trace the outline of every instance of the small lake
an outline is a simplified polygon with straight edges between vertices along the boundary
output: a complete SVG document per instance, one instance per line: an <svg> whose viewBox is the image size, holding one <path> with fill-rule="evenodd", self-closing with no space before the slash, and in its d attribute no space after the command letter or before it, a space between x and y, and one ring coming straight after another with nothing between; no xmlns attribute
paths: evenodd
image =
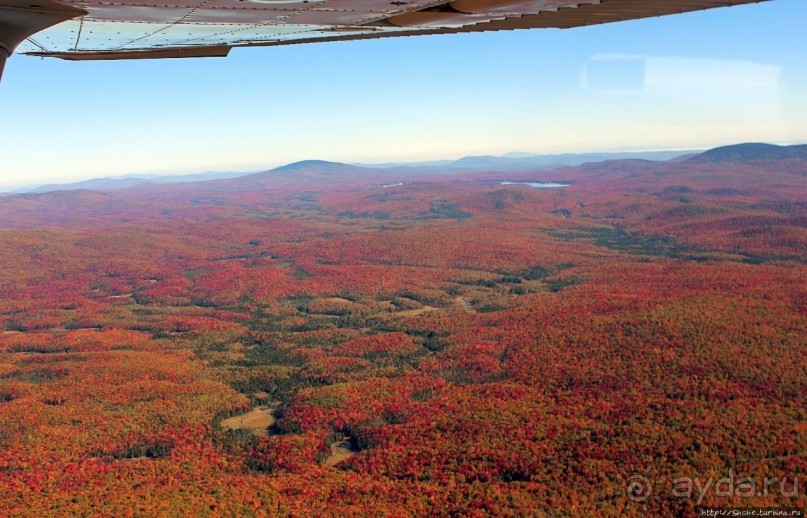
<svg viewBox="0 0 807 518"><path fill-rule="evenodd" d="M522 182L505 181L499 182L501 186L502 185L526 185L530 186L534 188L543 189L557 188L561 188L570 186L570 184L566 184L550 182Z"/></svg>

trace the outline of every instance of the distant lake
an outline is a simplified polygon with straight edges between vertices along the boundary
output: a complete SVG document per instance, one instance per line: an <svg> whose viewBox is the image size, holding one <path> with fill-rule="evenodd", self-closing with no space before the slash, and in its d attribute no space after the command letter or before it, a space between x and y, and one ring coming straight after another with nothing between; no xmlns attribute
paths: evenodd
<svg viewBox="0 0 807 518"><path fill-rule="evenodd" d="M541 189L558 188L567 187L571 184L565 184L549 182L548 183L534 182L520 182L504 181L499 183L502 185L527 185L536 188Z"/></svg>
<svg viewBox="0 0 807 518"><path fill-rule="evenodd" d="M382 188L384 188L400 186L404 185L403 181L398 183L382 185Z"/></svg>

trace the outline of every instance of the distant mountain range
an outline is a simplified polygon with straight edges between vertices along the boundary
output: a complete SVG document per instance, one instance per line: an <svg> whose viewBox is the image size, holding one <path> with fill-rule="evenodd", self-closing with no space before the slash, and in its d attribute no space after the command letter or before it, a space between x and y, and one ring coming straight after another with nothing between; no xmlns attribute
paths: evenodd
<svg viewBox="0 0 807 518"><path fill-rule="evenodd" d="M471 156L452 161L446 160L419 162L373 164L338 164L334 162L307 160L275 168L266 172L281 173L288 173L293 170L323 173L326 167L331 175L339 173L336 169L355 168L354 173L363 170L383 170L390 172L421 175L432 174L448 174L472 171L541 169L621 158L636 158L661 161L692 154L686 151L659 151L650 152L591 153L579 154L544 155L514 152L501 157L491 156ZM257 172L225 173L216 172L181 175L130 175L118 177L97 178L73 183L53 184L14 189L12 193L41 193L59 190L116 190L152 184L169 184L219 180L254 176Z"/></svg>
<svg viewBox="0 0 807 518"><path fill-rule="evenodd" d="M118 177L110 177L91 179L77 182L61 184L51 184L15 189L8 192L21 193L38 193L51 192L57 190L118 190L144 184L163 184L186 183L238 177L250 174L250 172L210 172L206 173L196 173L184 175L158 175L154 174L142 175L129 175Z"/></svg>
<svg viewBox="0 0 807 518"><path fill-rule="evenodd" d="M267 171L255 173L203 173L183 175L132 175L110 178L101 178L72 183L47 185L15 190L14 193L38 193L79 190L107 191L161 184L176 184L194 182L206 182L210 189L251 188L261 188L277 182L308 180L321 180L327 176L336 181L366 178L412 177L434 175L455 174L467 172L499 172L539 170L616 160L624 160L716 162L730 162L800 158L807 159L807 145L781 146L759 143L747 143L716 148L704 152L680 151L626 152L543 155L524 153L510 153L504 156L471 156L452 161L447 160L424 162L369 164L348 164L316 160L307 160L286 165Z"/></svg>
<svg viewBox="0 0 807 518"><path fill-rule="evenodd" d="M464 157L454 161L446 160L419 162L384 163L377 164L363 163L352 164L361 167L382 168L422 167L455 169L465 171L497 169L502 170L514 170L542 168L550 168L579 165L584 163L618 159L641 159L655 161L665 161L698 153L698 151L649 151L647 152L619 152L597 153L567 154L550 154L546 155L518 152L512 152L502 156L492 156L486 155Z"/></svg>

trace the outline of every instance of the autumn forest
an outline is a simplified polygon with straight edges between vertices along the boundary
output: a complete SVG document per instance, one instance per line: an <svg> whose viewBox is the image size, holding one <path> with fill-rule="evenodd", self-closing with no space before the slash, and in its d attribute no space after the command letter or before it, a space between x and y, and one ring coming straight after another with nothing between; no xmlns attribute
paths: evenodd
<svg viewBox="0 0 807 518"><path fill-rule="evenodd" d="M0 516L696 516L698 506L805 508L807 495L807 159L758 158L709 153L669 162L618 160L552 169L458 172L363 168L314 160L240 178L105 191L79 190L0 195ZM530 183L557 182L566 187L541 188Z"/></svg>

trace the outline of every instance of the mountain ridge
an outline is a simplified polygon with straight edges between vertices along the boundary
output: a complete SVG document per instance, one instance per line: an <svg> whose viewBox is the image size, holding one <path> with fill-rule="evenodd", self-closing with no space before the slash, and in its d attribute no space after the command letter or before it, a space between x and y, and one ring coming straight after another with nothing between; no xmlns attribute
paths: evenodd
<svg viewBox="0 0 807 518"><path fill-rule="evenodd" d="M688 161L695 162L743 162L761 160L802 159L807 159L807 144L784 146L755 142L723 146L711 149L689 158Z"/></svg>

